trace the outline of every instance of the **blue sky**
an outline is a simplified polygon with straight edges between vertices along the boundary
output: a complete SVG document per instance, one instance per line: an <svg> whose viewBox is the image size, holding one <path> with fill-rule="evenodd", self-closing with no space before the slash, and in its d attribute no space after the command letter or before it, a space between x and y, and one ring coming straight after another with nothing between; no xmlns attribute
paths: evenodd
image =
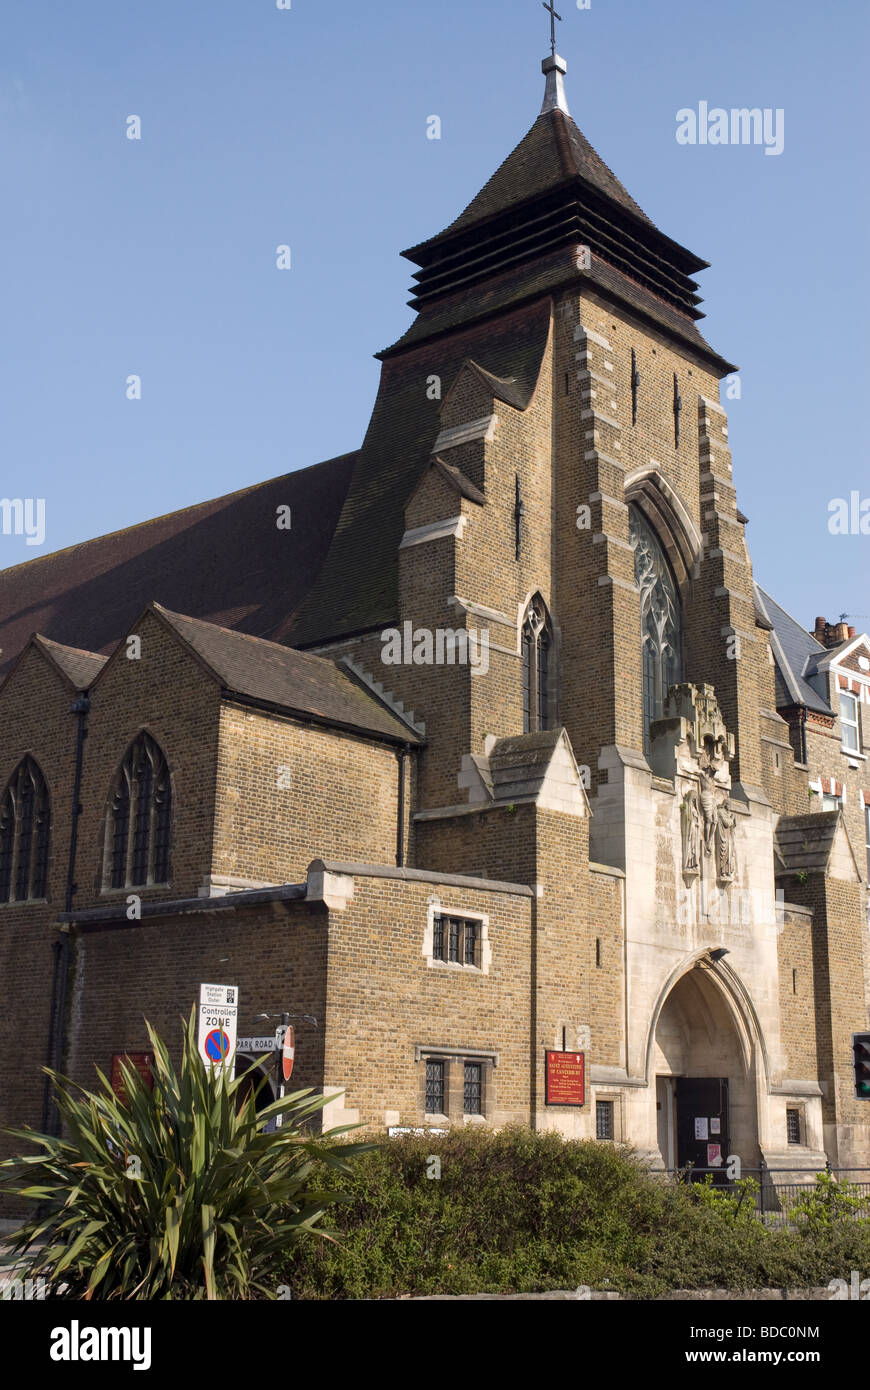
<svg viewBox="0 0 870 1390"><path fill-rule="evenodd" d="M397 254L449 224L533 123L540 105L549 20L537 0L418 1L294 0L288 11L269 0L152 0L146 5L7 0L0 68L0 167L5 207L0 229L2 495L46 498L46 544L38 553L20 537L0 536L0 568L358 447L378 387L375 351L395 340L409 323L410 265ZM713 263L700 278L707 316L701 328L718 352L741 365L742 400L728 402L738 501L752 521L748 532L756 576L805 624L846 611L870 628L870 536L828 534L828 502L853 491L870 498L864 406L868 373L868 124L866 94L870 9L860 0L825 7L802 0L733 0L727 7L690 0L592 0L588 11L562 0L558 47L567 60L571 112L598 151L661 229ZM680 146L675 139L677 110L699 104L784 108L785 147L777 158L754 146ZM142 377L142 400L127 401L124 382L131 373ZM275 247L291 245L293 269L276 270ZM142 140L126 139L127 116L142 118ZM442 140L425 138L430 114L442 117Z"/></svg>

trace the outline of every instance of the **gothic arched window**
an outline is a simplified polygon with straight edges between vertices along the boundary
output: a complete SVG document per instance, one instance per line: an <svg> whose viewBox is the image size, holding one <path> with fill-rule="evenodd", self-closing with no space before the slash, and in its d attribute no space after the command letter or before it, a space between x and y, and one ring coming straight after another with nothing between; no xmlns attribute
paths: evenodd
<svg viewBox="0 0 870 1390"><path fill-rule="evenodd" d="M155 741L148 733L142 731L131 745L117 774L111 801L107 841L108 877L111 888L137 887L166 882L169 877L169 849L171 814L171 790L169 770L164 755Z"/></svg>
<svg viewBox="0 0 870 1390"><path fill-rule="evenodd" d="M641 509L631 504L629 510L630 539L634 552L635 577L640 593L643 681L644 748L648 751L650 724L663 716L664 701L669 688L683 679L682 660L681 610L677 586L663 546Z"/></svg>
<svg viewBox="0 0 870 1390"><path fill-rule="evenodd" d="M46 890L50 825L50 808L48 790L42 772L30 756L26 756L14 772L4 792L0 809L0 902L26 901L44 898Z"/></svg>
<svg viewBox="0 0 870 1390"><path fill-rule="evenodd" d="M529 604L522 628L523 705L523 732L532 732L550 728L552 644L552 631L546 607L539 594Z"/></svg>

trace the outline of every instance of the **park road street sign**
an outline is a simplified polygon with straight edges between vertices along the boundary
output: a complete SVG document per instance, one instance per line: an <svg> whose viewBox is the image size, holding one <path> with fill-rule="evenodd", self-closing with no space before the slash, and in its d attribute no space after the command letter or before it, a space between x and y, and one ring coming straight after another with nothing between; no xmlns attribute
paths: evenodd
<svg viewBox="0 0 870 1390"><path fill-rule="evenodd" d="M206 984L200 984L198 1043L200 1056L215 1068L229 1067L232 1075L236 1048L239 1001L239 991L237 986Z"/></svg>
<svg viewBox="0 0 870 1390"><path fill-rule="evenodd" d="M268 1053L272 1053L276 1050L278 1045L274 1036L269 1035L250 1037L241 1037L237 1038L236 1050L253 1056L260 1056Z"/></svg>

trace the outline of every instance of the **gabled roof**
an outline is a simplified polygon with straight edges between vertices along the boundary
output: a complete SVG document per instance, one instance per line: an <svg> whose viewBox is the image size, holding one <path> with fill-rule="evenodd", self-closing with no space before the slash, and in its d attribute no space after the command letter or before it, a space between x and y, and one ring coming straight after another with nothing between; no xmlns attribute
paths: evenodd
<svg viewBox="0 0 870 1390"><path fill-rule="evenodd" d="M418 744L421 740L414 730L330 660L171 611L156 603L147 606L168 624L216 677L227 695L244 697L255 703L306 716L331 726L368 732L394 743Z"/></svg>
<svg viewBox="0 0 870 1390"><path fill-rule="evenodd" d="M438 456L433 456L430 467L440 475L448 485L466 499L483 506L486 502L486 496L456 467L447 463ZM428 474L424 473L420 483Z"/></svg>
<svg viewBox="0 0 870 1390"><path fill-rule="evenodd" d="M755 596L763 615L772 625L770 640L775 662L777 683L777 707L802 706L820 713L832 714L831 705L818 692L807 678L819 657L827 654L825 648L756 583Z"/></svg>
<svg viewBox="0 0 870 1390"><path fill-rule="evenodd" d="M105 653L110 651L149 601L156 600L216 623L272 639L283 638L321 566L341 509L356 455L349 454L31 561L0 572L0 672L7 670L35 631L64 646ZM278 530L277 508L290 507L291 530Z"/></svg>
<svg viewBox="0 0 870 1390"><path fill-rule="evenodd" d="M861 646L867 647L868 639L866 634L860 633L832 648L823 648L824 655L820 655L812 661L807 674L823 673L827 671L831 666L841 661Z"/></svg>
<svg viewBox="0 0 870 1390"><path fill-rule="evenodd" d="M777 873L821 872L829 876L859 882L860 873L841 812L840 810L779 817L774 836L774 847Z"/></svg>
<svg viewBox="0 0 870 1390"><path fill-rule="evenodd" d="M65 646L38 634L33 637L33 644L41 649L54 663L77 691L85 691L93 684L106 662L106 657L86 650Z"/></svg>
<svg viewBox="0 0 870 1390"><path fill-rule="evenodd" d="M489 776L483 782L491 781L491 795L495 803L532 801L539 805L571 814L584 816L589 814L589 806L566 730L561 727L500 739L492 746L487 759Z"/></svg>

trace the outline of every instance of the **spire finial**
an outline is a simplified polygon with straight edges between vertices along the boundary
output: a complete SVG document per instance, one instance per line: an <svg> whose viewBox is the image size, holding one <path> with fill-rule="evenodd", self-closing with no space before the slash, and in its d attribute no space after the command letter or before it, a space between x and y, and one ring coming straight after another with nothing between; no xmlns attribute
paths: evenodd
<svg viewBox="0 0 870 1390"><path fill-rule="evenodd" d="M544 114L552 110L561 110L565 115L570 115L566 97L563 78L567 70L567 63L556 53L542 61L542 70L546 76L546 85L544 99L540 114Z"/></svg>

